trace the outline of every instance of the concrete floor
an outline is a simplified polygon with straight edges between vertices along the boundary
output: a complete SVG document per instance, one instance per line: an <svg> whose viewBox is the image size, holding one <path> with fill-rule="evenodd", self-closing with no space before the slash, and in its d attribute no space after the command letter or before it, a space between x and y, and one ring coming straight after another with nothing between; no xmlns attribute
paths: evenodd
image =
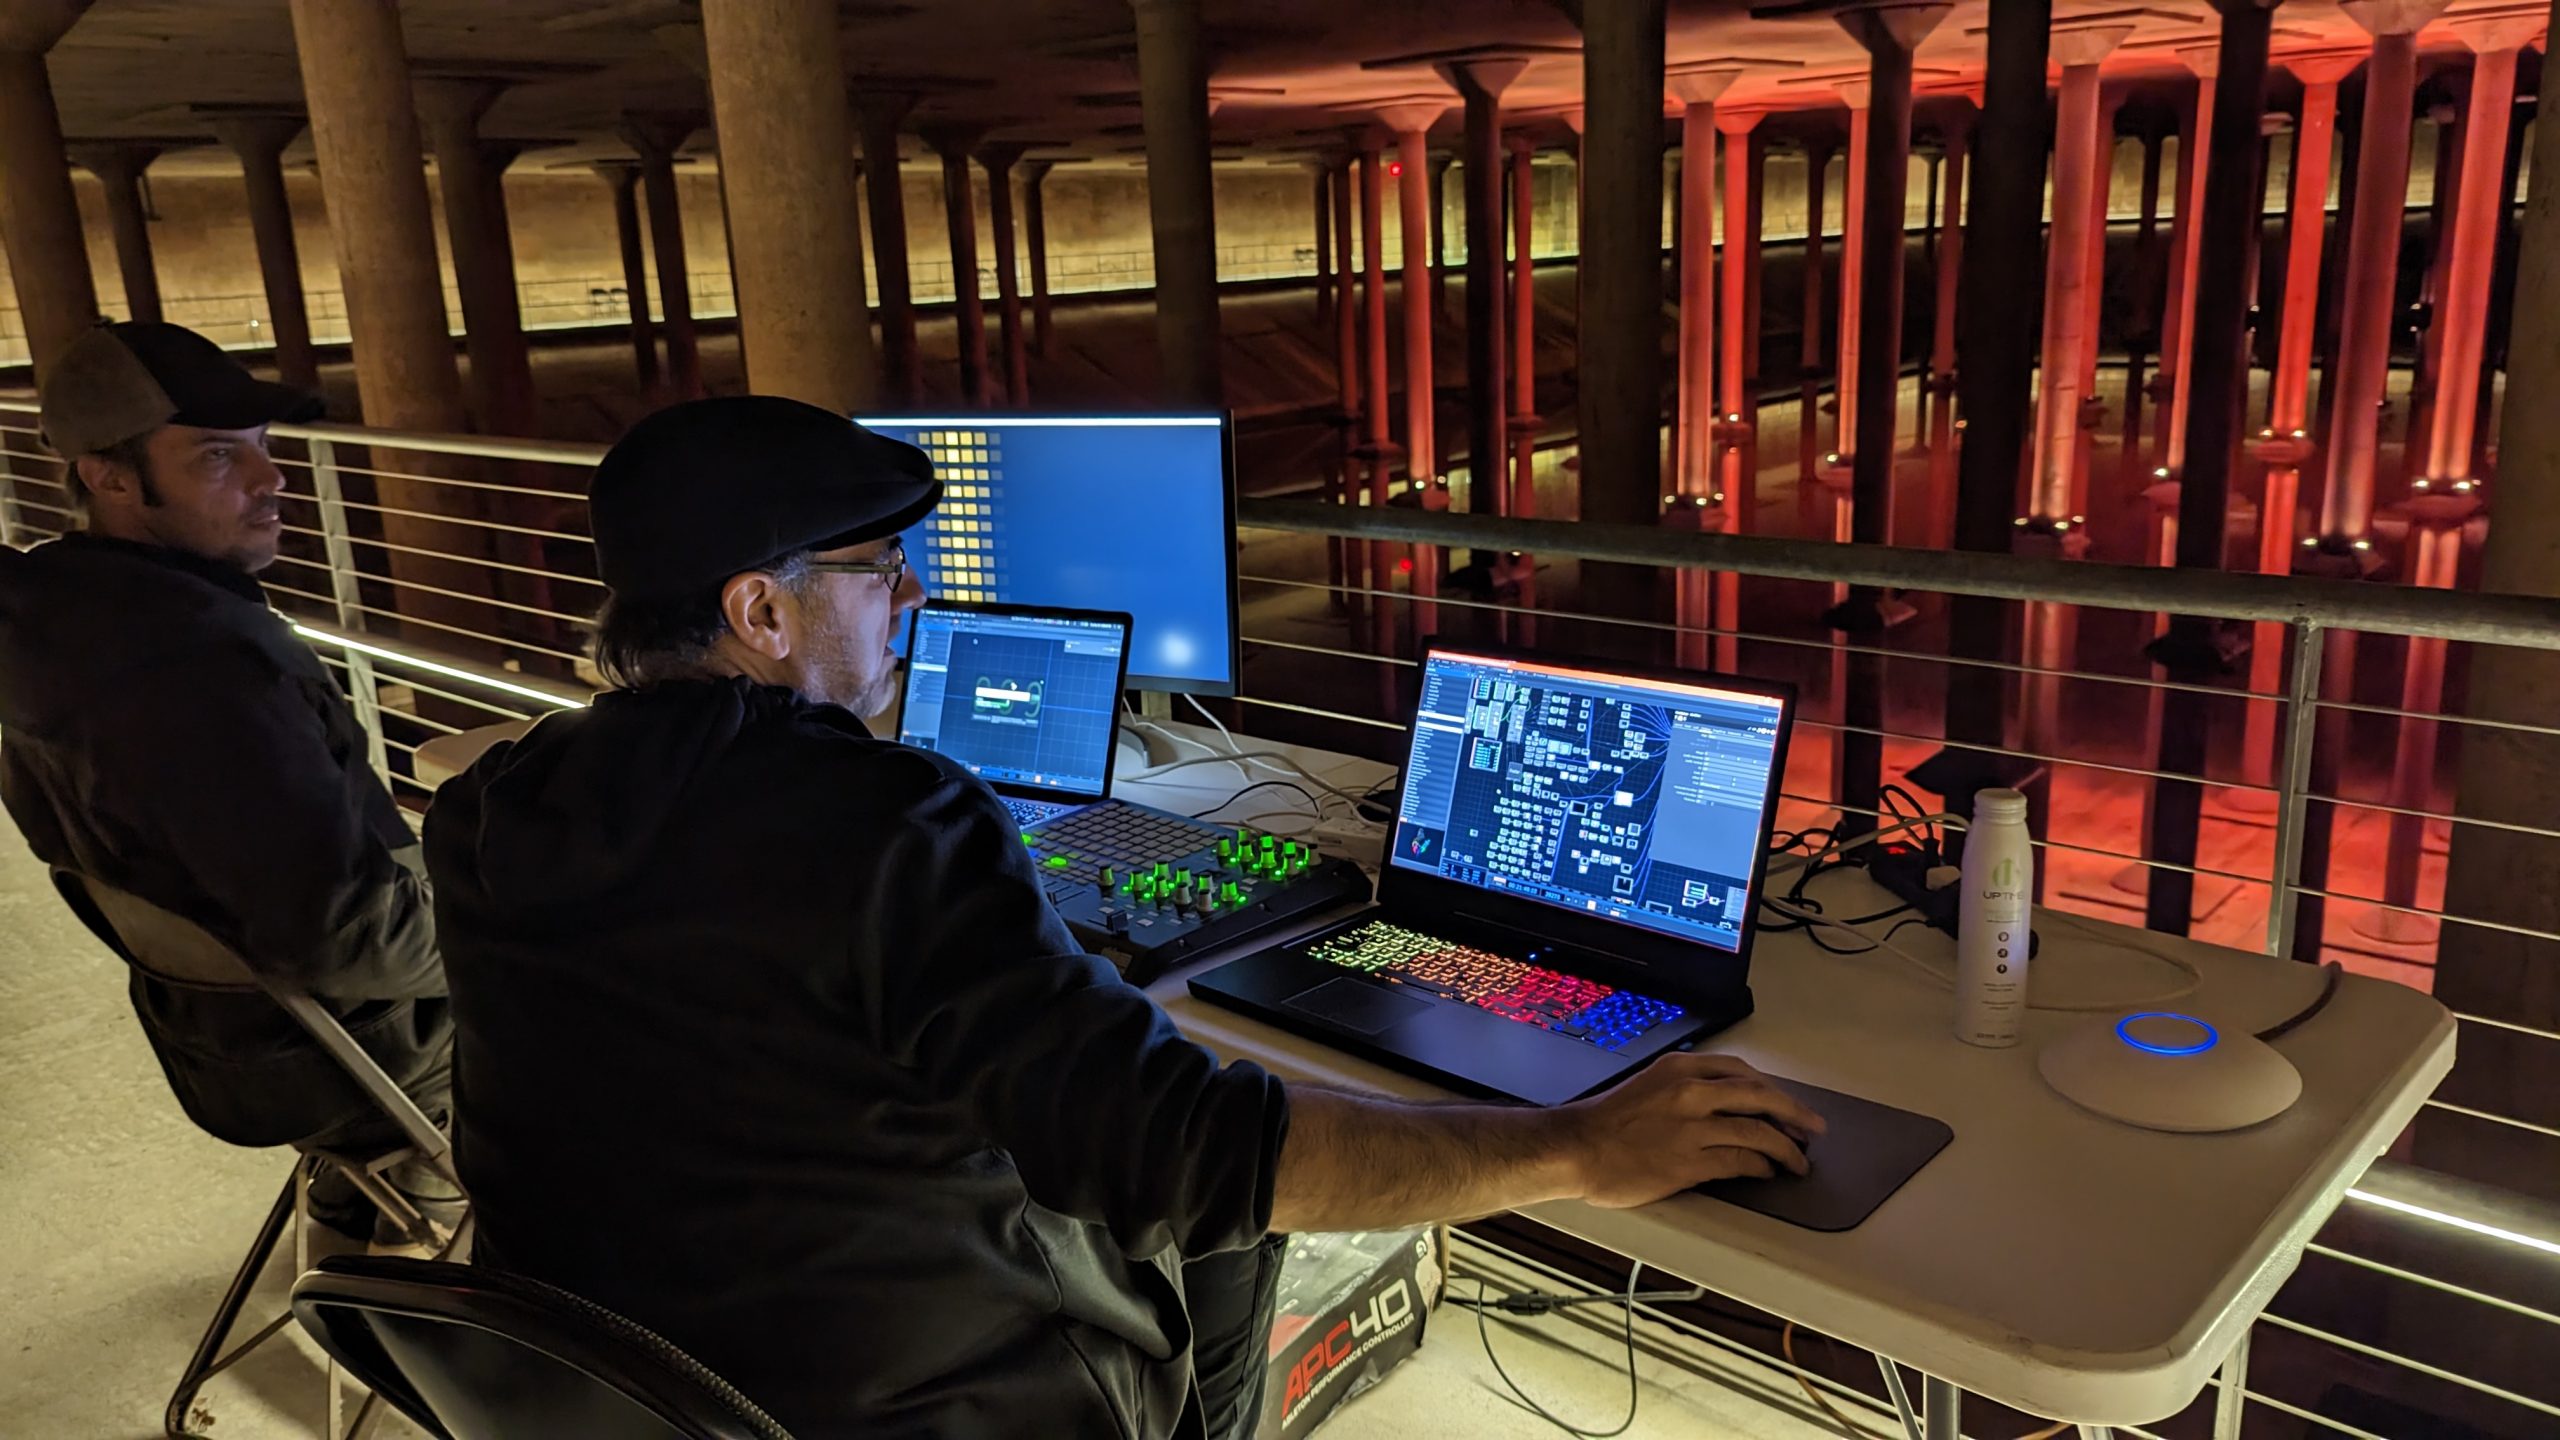
<svg viewBox="0 0 2560 1440"><path fill-rule="evenodd" d="M122 968L70 918L12 826L0 825L0 1297L0 1438L22 1440L145 1440L156 1435L170 1385L287 1168L285 1152L234 1149L198 1133L180 1113L127 1006ZM1419 1356L1335 1415L1323 1432L1340 1440L1462 1434L1492 1440L1559 1433L1503 1395L1465 1311L1442 1309ZM318 1353L293 1328L212 1383L199 1401L193 1427L220 1440L275 1440L323 1433L326 1400ZM1626 1411L1623 1353L1614 1341L1557 1321L1537 1321L1532 1329L1495 1329L1494 1343L1514 1377L1552 1411L1585 1427L1607 1429ZM1823 1434L1756 1397L1785 1398L1768 1371L1748 1366L1723 1384L1645 1360L1642 1405L1631 1438L1712 1435L1740 1440L1788 1440ZM248 1311L254 1324L281 1311L289 1264L272 1265ZM420 1433L395 1417L377 1435L412 1440Z"/></svg>

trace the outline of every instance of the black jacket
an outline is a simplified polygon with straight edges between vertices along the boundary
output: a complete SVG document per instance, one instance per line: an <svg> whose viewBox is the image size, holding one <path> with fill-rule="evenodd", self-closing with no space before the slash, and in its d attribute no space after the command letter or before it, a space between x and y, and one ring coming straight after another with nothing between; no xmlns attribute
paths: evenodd
<svg viewBox="0 0 2560 1440"><path fill-rule="evenodd" d="M1015 826L987 788L947 759L875 739L847 712L742 681L697 681L606 695L588 712L553 715L440 790L424 829L457 1015L457 1157L480 1214L482 1256L623 1311L693 1353L803 1437L1161 1436L1197 1433L1178 1258L1248 1246L1265 1232L1287 1109L1280 1083L1249 1064L1221 1068L1104 961L1081 954L1043 895Z"/></svg>
<svg viewBox="0 0 2560 1440"><path fill-rule="evenodd" d="M321 996L395 1079L408 1079L448 1042L430 905L413 834L367 759L366 740L330 673L241 570L173 550L75 534L22 553L0 549L0 797L37 855L199 921L264 972ZM135 975L131 998L183 1108L201 1127L234 1144L276 1145L316 1135L370 1108L340 1069L266 996L176 989Z"/></svg>

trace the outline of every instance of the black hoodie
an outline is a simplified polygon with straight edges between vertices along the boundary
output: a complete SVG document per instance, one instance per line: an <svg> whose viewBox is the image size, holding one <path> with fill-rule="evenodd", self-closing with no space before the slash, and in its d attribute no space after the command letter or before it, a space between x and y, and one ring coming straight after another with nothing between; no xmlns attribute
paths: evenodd
<svg viewBox="0 0 2560 1440"><path fill-rule="evenodd" d="M368 760L367 741L334 679L243 570L176 550L74 533L21 554L0 546L0 795L37 856L192 918L234 946L255 969L320 997L397 1081L441 1065L447 1030L431 912L414 836ZM131 998L181 1104L203 1129L238 1144L269 1145L304 1139L373 1113L345 1073L267 996L181 990L135 975Z"/></svg>
<svg viewBox="0 0 2560 1440"><path fill-rule="evenodd" d="M984 785L944 758L874 739L850 713L740 680L671 683L603 696L591 711L553 715L440 790L425 830L457 1020L457 1155L480 1218L482 1259L550 1281L628 1315L693 1353L801 1436L1160 1436L1197 1433L1179 1258L1249 1246L1265 1232L1287 1105L1278 1081L1248 1064L1221 1068L1104 961L1081 954L1048 904L1008 815Z"/></svg>

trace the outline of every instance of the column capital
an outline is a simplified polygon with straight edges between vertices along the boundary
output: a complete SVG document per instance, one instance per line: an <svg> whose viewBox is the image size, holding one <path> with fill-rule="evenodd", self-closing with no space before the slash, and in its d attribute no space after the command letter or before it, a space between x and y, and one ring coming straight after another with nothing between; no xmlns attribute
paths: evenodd
<svg viewBox="0 0 2560 1440"><path fill-rule="evenodd" d="M1529 63L1528 56L1498 53L1478 58L1448 60L1433 64L1434 71L1465 99L1497 99L1526 69Z"/></svg>
<svg viewBox="0 0 2560 1440"><path fill-rule="evenodd" d="M1838 80L1833 87L1845 106L1853 113L1871 108L1873 88L1871 80L1863 77Z"/></svg>
<svg viewBox="0 0 2560 1440"><path fill-rule="evenodd" d="M1031 149L1031 142L1019 141L991 141L980 144L977 151L977 160L991 175L1000 176L1009 171Z"/></svg>
<svg viewBox="0 0 2560 1440"><path fill-rule="evenodd" d="M1397 135L1426 133L1446 116L1455 103L1452 98L1428 96L1405 96L1367 103L1365 107L1384 128Z"/></svg>
<svg viewBox="0 0 2560 1440"><path fill-rule="evenodd" d="M710 65L706 40L702 26L698 22L688 23L665 23L652 27L649 33L665 53L681 62L699 79L708 82L710 78Z"/></svg>
<svg viewBox="0 0 2560 1440"><path fill-rule="evenodd" d="M127 139L98 140L73 139L66 141L66 155L71 163L110 183L141 177L156 157L168 150L200 142Z"/></svg>
<svg viewBox="0 0 2560 1440"><path fill-rule="evenodd" d="M0 52L41 55L49 51L89 8L91 0L11 0L10 4L0 8Z"/></svg>
<svg viewBox="0 0 2560 1440"><path fill-rule="evenodd" d="M218 140L241 157L273 160L302 134L308 123L306 114L298 108L282 106L224 105L201 104L190 107L190 113L212 131Z"/></svg>
<svg viewBox="0 0 2560 1440"><path fill-rule="evenodd" d="M488 110L514 83L510 80L496 77L449 74L420 74L412 80L418 111L432 133L458 131L463 138L472 135Z"/></svg>
<svg viewBox="0 0 2560 1440"><path fill-rule="evenodd" d="M1717 130L1726 136L1738 138L1749 134L1772 112L1766 108L1735 106L1718 106L1714 117Z"/></svg>
<svg viewBox="0 0 2560 1440"><path fill-rule="evenodd" d="M2360 50L2331 50L2276 56L2272 62L2289 70L2306 86L2326 86L2333 89L2363 65L2367 52Z"/></svg>
<svg viewBox="0 0 2560 1440"><path fill-rule="evenodd" d="M595 176L617 191L625 190L637 183L642 168L638 161L613 159L593 162L588 167Z"/></svg>
<svg viewBox="0 0 2560 1440"><path fill-rule="evenodd" d="M2339 9L2376 39L2387 36L2413 36L2442 14L2451 0L2341 0Z"/></svg>
<svg viewBox="0 0 2560 1440"><path fill-rule="evenodd" d="M2049 47L2050 64L2064 70L2099 66L2135 32L2134 23L2111 16L2095 16L2076 21L2059 22L2053 27Z"/></svg>
<svg viewBox="0 0 2560 1440"><path fill-rule="evenodd" d="M625 111L616 131L617 135L635 149L644 163L670 163L683 145L708 122L702 112L681 110Z"/></svg>
<svg viewBox="0 0 2560 1440"><path fill-rule="evenodd" d="M927 146L946 160L956 159L965 161L973 156L985 139L987 127L983 125L944 122L920 127L917 133Z"/></svg>
<svg viewBox="0 0 2560 1440"><path fill-rule="evenodd" d="M2210 82L2218 76L2219 44L2207 43L2177 47L2174 53L2199 80Z"/></svg>
<svg viewBox="0 0 2560 1440"><path fill-rule="evenodd" d="M858 83L848 90L858 120L865 125L884 125L894 132L906 120L920 100L919 92L911 89L884 88Z"/></svg>
<svg viewBox="0 0 2560 1440"><path fill-rule="evenodd" d="M1666 97L1680 106L1715 103L1743 76L1744 68L1740 61L1708 60L1673 65L1666 69Z"/></svg>
<svg viewBox="0 0 2560 1440"><path fill-rule="evenodd" d="M1833 19L1871 55L1894 49L1907 54L1936 30L1953 8L1947 3L1877 3L1834 12Z"/></svg>
<svg viewBox="0 0 2560 1440"><path fill-rule="evenodd" d="M2517 49L2534 43L2545 34L2550 12L2545 4L2519 3L2488 6L2444 18L2444 27L2469 48L2480 53Z"/></svg>

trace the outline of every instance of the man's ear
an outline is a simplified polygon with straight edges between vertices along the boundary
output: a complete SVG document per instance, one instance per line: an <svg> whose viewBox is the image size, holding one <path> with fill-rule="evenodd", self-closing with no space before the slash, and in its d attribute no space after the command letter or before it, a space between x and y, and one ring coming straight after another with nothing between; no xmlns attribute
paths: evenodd
<svg viewBox="0 0 2560 1440"><path fill-rule="evenodd" d="M773 661L786 661L792 649L785 590L771 575L760 572L746 572L730 578L721 591L721 610L733 639L755 653Z"/></svg>
<svg viewBox="0 0 2560 1440"><path fill-rule="evenodd" d="M138 477L127 467L99 455L85 454L74 458L74 468L82 485L93 495L123 498L138 494Z"/></svg>

